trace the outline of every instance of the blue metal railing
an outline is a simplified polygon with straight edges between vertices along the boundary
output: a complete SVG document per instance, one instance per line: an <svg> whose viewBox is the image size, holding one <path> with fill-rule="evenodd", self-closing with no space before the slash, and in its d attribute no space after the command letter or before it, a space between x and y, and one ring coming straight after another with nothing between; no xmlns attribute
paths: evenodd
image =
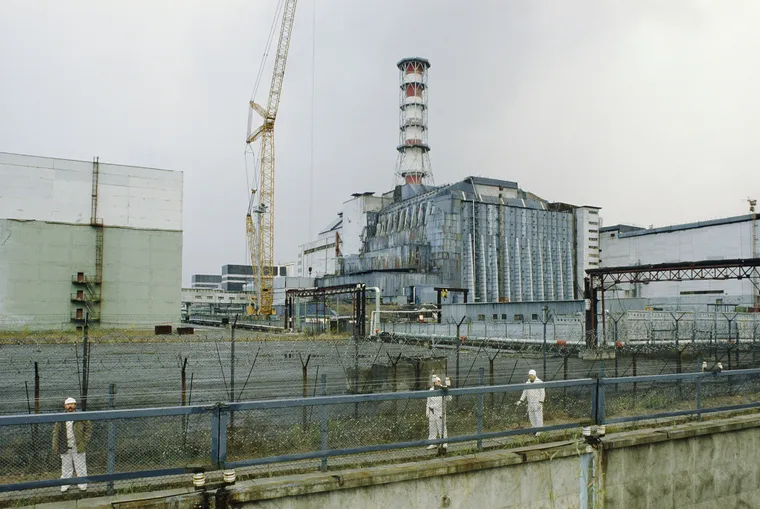
<svg viewBox="0 0 760 509"><path fill-rule="evenodd" d="M106 473L71 479L52 478L0 484L0 492L50 487L89 482L96 483L185 474L203 470L270 465L280 463L318 459L320 468L326 470L330 457L379 452L447 443L474 442L478 450L482 450L484 440L545 431L573 429L583 425L628 422L680 416L695 416L699 420L704 413L737 410L760 407L760 400L725 406L704 407L704 387L710 384L723 383L731 391L753 388L735 384L737 378L757 383L757 389L750 394L760 395L760 368L716 373L692 373L612 378L582 379L531 384L530 389L545 388L549 399L557 397L561 389L579 388L589 393L579 399L579 406L589 417L536 428L507 428L494 431L484 431L485 395L521 392L526 384L483 386L445 390L446 394L458 398L475 395L476 431L446 438L398 441L390 443L364 443L355 447L329 448L331 423L347 417L329 415L330 406L344 407L358 404L422 400L431 396L430 391L325 396L245 402L214 405L27 415L0 416L0 432L16 427L33 427L44 424L69 421L108 421ZM192 415L202 420L194 426L209 440L206 459L177 467L116 472L117 456L116 444L119 438L119 426L112 423L139 419L176 417L188 420ZM236 413L306 408L318 407L319 446L311 450L275 455L228 460L228 426ZM636 397L645 404L652 395L662 395L664 391L657 385L668 384L668 395L674 397L683 385L694 383L696 396L693 407L658 413L641 413L633 415L606 415L608 404L622 406L624 396L635 403ZM616 391L618 387L633 384L634 391ZM15 474L4 470L3 477ZM167 440L177 440L177 436L167 436ZM322 376L323 390L327 380ZM8 468L0 462L0 470ZM49 435L42 434L45 443ZM41 477L45 472L31 476Z"/></svg>

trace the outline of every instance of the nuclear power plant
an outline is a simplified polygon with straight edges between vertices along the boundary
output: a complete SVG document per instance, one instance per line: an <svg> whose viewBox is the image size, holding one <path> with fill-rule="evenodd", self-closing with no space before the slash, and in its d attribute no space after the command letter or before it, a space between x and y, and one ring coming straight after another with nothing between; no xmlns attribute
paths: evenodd
<svg viewBox="0 0 760 509"><path fill-rule="evenodd" d="M336 218L319 233L318 238L301 246L296 265L298 276L318 278L317 285L326 286L359 282L380 288L384 302L409 303L435 302L435 287L442 286L468 289L469 302L516 302L577 299L582 297L584 270L599 266L599 207L570 205L564 202L547 200L519 187L518 183L508 179L509 170L495 167L490 177L469 176L455 183L435 185L428 141L428 76L431 63L425 58L413 57L399 60L399 138L395 188L384 192L357 192L350 197L338 208ZM451 303L463 298L462 293L449 296Z"/></svg>

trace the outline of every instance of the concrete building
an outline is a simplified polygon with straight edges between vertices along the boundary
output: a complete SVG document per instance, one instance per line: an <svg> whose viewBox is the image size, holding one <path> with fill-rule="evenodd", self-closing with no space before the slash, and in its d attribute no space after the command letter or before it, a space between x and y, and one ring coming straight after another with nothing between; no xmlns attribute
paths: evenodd
<svg viewBox="0 0 760 509"><path fill-rule="evenodd" d="M0 315L0 329L32 328L55 329L81 326L87 316L93 326L114 327L146 326L179 321L182 262L182 172L140 167L0 153Z"/></svg>
<svg viewBox="0 0 760 509"><path fill-rule="evenodd" d="M221 267L221 284L220 288L225 291L232 292L244 291L246 285L252 284L253 280L253 273L251 265L240 265L228 264ZM275 279L279 278L286 277L293 271L294 263L275 265L272 269Z"/></svg>
<svg viewBox="0 0 760 509"><path fill-rule="evenodd" d="M182 288L181 293L182 314L186 317L196 314L209 315L232 315L237 314L244 316L246 312L246 308L250 301L250 295L243 292L230 292L219 289L199 288Z"/></svg>
<svg viewBox="0 0 760 509"><path fill-rule="evenodd" d="M740 216L648 229L627 225L617 225L600 228L601 267L625 266L708 260L756 258L760 250L757 213ZM760 306L756 285L760 285L759 281L739 280L660 282L651 284L619 285L607 294L608 298L629 298L648 299L650 304L666 304L670 303L719 305Z"/></svg>
<svg viewBox="0 0 760 509"><path fill-rule="evenodd" d="M243 290L244 285L253 281L252 265L240 265L228 264L221 267L221 289L227 292L238 292Z"/></svg>
<svg viewBox="0 0 760 509"><path fill-rule="evenodd" d="M300 245L295 268L297 277L321 277L327 274L335 274L337 268L336 264L341 252L342 242L340 235L343 224L342 213L339 213L337 218L325 227L318 235L316 240Z"/></svg>
<svg viewBox="0 0 760 509"><path fill-rule="evenodd" d="M196 289L221 289L222 279L222 275L198 274L194 274L191 278L191 288Z"/></svg>

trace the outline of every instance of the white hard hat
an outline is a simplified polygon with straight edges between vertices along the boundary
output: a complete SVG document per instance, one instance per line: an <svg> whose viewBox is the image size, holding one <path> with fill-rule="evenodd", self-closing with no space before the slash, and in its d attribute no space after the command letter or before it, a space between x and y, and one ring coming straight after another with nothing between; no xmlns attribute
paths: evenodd
<svg viewBox="0 0 760 509"><path fill-rule="evenodd" d="M431 382L434 383L438 382L439 384L441 381L441 379L436 375L432 375Z"/></svg>
<svg viewBox="0 0 760 509"><path fill-rule="evenodd" d="M74 398L70 397L69 397L65 400L64 404L66 405L71 404L76 404L76 400Z"/></svg>
<svg viewBox="0 0 760 509"><path fill-rule="evenodd" d="M533 375L531 376L536 376L537 374L535 370L534 369L532 369L528 371L529 376Z"/></svg>

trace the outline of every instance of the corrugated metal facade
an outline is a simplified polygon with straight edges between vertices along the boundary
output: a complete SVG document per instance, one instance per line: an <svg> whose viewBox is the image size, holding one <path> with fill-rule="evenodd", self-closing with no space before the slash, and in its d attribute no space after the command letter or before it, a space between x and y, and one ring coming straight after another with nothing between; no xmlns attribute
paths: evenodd
<svg viewBox="0 0 760 509"><path fill-rule="evenodd" d="M347 256L343 259L343 274L358 274L392 269L423 273L431 284L469 288L472 302L514 302L540 300L567 300L575 298L576 285L574 215L573 210L550 210L547 203L516 188L516 184L488 179L473 179L425 193L383 208L380 212L369 214L367 230L362 251L359 255ZM412 286L419 278L407 273L398 277L406 280L400 287Z"/></svg>

